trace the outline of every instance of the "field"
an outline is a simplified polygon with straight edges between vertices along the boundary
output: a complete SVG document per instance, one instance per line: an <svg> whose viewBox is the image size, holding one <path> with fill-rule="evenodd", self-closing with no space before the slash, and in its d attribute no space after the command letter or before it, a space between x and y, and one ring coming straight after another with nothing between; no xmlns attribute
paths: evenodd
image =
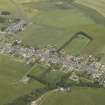
<svg viewBox="0 0 105 105"><path fill-rule="evenodd" d="M42 81L42 80L46 83L52 86L54 86L61 81L61 78L66 74L64 72L57 70L59 71L53 71L53 70L52 68L50 72L49 69L47 66L43 65L36 65L35 68L34 66L32 70L28 75L34 78L37 78Z"/></svg>
<svg viewBox="0 0 105 105"><path fill-rule="evenodd" d="M31 68L30 67L25 65L25 64L14 61L13 58L6 56L0 55L0 105L2 105L12 101L13 100L19 97L20 96L22 96L31 92L33 89L42 87L45 86L37 81L31 81L31 82L27 84L22 84L24 83L19 82L22 78L23 76L26 72L27 71Z"/></svg>
<svg viewBox="0 0 105 105"><path fill-rule="evenodd" d="M92 1L78 0L74 4L70 2L63 1L64 3L64 5L58 5L59 0L53 0L55 1L47 0L29 0L25 1L23 0L18 2L15 0L18 5L17 7L11 1L1 0L0 3L1 7L0 5L1 10L3 9L7 10L9 6L10 7L9 10L10 11L14 13L14 15L20 16L23 13L26 20L30 21L32 24L28 26L26 30L20 33L15 37L21 39L25 44L33 46L42 48L48 45L49 44L57 46L58 49L61 46L77 32L82 31L86 32L89 35L94 39L88 46L84 46L87 45L87 39L86 41L80 38L77 39L77 41L74 41L70 44L66 46L65 51L68 53L77 55L78 54L84 53L85 54L93 54L98 55L96 54L104 53L105 30L103 29L105 28L104 24L105 20L104 17L98 14L94 9L98 10L100 10L99 7L105 8L104 7L104 1L102 0L98 3L98 1L94 2L94 0ZM90 4L94 7L98 7L93 9L91 9L82 5L78 5L83 3L82 2L86 4ZM68 6L68 8L65 8L65 6ZM19 9L21 11L18 11L18 7ZM18 12L22 11L21 12L21 13Z"/></svg>
<svg viewBox="0 0 105 105"><path fill-rule="evenodd" d="M17 11L18 13L17 7L13 4L12 0L0 0L0 10L2 11L3 10L8 11L12 13L14 13L14 15L18 16L18 15Z"/></svg>
<svg viewBox="0 0 105 105"><path fill-rule="evenodd" d="M14 35L15 38L18 39L22 40L25 45L30 45L30 46L42 48L48 46L49 44L55 46L59 48L72 37L76 33L81 31L92 37L94 39L90 42L90 44L88 39L84 37L77 37L64 48L67 53L75 55L86 55L90 54L97 55L104 54L105 56L105 17L104 19L105 13L105 1L103 0L76 0L76 2L71 3L71 0L62 0L62 2L59 1L61 0L14 0L16 4L10 0L0 0L0 11L4 10L8 11L12 13L14 17L20 17L30 23L24 31L18 33L18 34ZM15 58L4 55L0 55L0 105L2 105L11 102L11 101L16 99L21 96L28 94L34 89L46 86L35 80L30 81L28 84L24 84L20 81L27 71L32 70L29 75L37 77L43 79L43 74L45 74L44 80L46 80L50 85L54 85L61 80L62 76L64 76L62 72L58 71L54 72L55 71L51 71L47 73L46 72L47 67L46 67L42 65L34 66L32 69L30 66L26 65ZM99 88L80 88L74 87L71 92L67 93L60 92L49 94L44 98L47 98L43 101L42 99L42 104L40 105L105 105L105 89ZM104 56L102 60L105 64L105 57ZM1 28L1 23L0 26Z"/></svg>
<svg viewBox="0 0 105 105"><path fill-rule="evenodd" d="M35 67L34 66L29 74L30 75L38 78L42 77L43 78L42 76L44 72L45 73L48 68L48 67L44 65L36 64Z"/></svg>
<svg viewBox="0 0 105 105"><path fill-rule="evenodd" d="M76 0L76 2L84 5L89 7L90 8L96 9L96 10L104 16L105 16L105 0L87 0L89 1L85 0Z"/></svg>
<svg viewBox="0 0 105 105"><path fill-rule="evenodd" d="M72 91L67 93L63 92L54 92L50 94L51 93L46 94L44 98L38 103L42 103L39 105L101 105L99 104L104 105L105 103L105 99L104 101L105 94L105 90L100 88L100 89L93 88L95 89L89 88L80 88L74 87L70 90Z"/></svg>
<svg viewBox="0 0 105 105"><path fill-rule="evenodd" d="M103 53L102 51L104 47L105 30L104 29L105 27L102 20L103 17L102 16L98 16L98 13L91 9L91 15L89 11L86 11L85 7L81 9L79 6L76 6L70 3L70 7L66 9L55 5L56 4L56 0L54 1L47 0L41 1L43 0L36 2L34 2L34 1L26 3L22 3L22 6L26 8L31 8L31 10L37 10L37 15L35 11L31 13L32 15L31 19L32 23L24 32L20 33L18 38L23 40L24 43L35 47L39 47L41 48L47 46L48 44L55 45L56 45L58 49L61 46L77 32L81 31L85 32L89 35L94 39L92 43L90 43L86 48L87 40L86 42L79 38L77 41L78 42L74 44L74 42L70 44L65 48L66 52L70 53L71 54L78 54L82 53L87 54L92 54ZM84 46L81 45L84 44Z"/></svg>

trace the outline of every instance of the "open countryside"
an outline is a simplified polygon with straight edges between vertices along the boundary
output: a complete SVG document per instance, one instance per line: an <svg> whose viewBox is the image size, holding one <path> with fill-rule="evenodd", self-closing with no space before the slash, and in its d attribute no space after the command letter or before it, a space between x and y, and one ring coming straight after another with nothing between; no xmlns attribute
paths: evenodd
<svg viewBox="0 0 105 105"><path fill-rule="evenodd" d="M105 99L104 101L105 93L105 9L105 0L43 0L0 0L0 105L105 105Z"/></svg>

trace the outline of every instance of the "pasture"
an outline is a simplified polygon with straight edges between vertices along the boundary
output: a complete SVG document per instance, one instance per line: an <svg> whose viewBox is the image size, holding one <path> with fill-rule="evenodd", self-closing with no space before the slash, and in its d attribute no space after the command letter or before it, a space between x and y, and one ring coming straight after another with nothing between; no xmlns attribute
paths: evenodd
<svg viewBox="0 0 105 105"><path fill-rule="evenodd" d="M79 38L65 48L65 50L67 53L74 54L78 54L82 53L87 54L93 54L102 53L102 49L104 48L105 31L104 28L105 28L104 24L101 24L104 22L101 22L101 18L100 17L97 21L96 17L98 14L91 9L91 12L92 10L91 16L86 12L90 12L83 9L83 8L81 9L77 6L74 5L69 2L67 3L71 5L70 6L69 8L60 8L62 7L55 4L60 0L57 1L55 0L54 1L46 0L35 2L34 1L26 3L22 3L22 6L26 8L37 9L35 10L39 11L37 15L36 12L32 12L32 14L36 14L31 17L32 24L29 26L28 26L26 30L20 33L18 38L22 40L25 44L30 45L36 47L42 48L48 45L48 44L55 45L56 45L58 49L61 46L77 32L82 31L87 33L94 39L92 43L91 43L87 46L85 46L87 44L87 40L82 40L84 39ZM66 2L65 4L67 5ZM95 16L94 15L95 14L96 14ZM84 46L82 46L83 44Z"/></svg>
<svg viewBox="0 0 105 105"><path fill-rule="evenodd" d="M47 71L48 67L44 65L36 64L32 69L30 73L28 74L34 77L40 78L44 78L41 76Z"/></svg>
<svg viewBox="0 0 105 105"><path fill-rule="evenodd" d="M89 1L85 0L76 0L76 2L86 6L88 7L96 10L104 16L105 16L105 0L87 0Z"/></svg>
<svg viewBox="0 0 105 105"><path fill-rule="evenodd" d="M50 70L47 66L43 65L36 65L35 68L34 66L32 70L28 75L33 78L37 78L37 79L42 81L42 80L46 83L52 86L54 86L61 81L61 78L66 74L64 72L57 70L59 71L55 70L57 71L53 71L53 69Z"/></svg>
<svg viewBox="0 0 105 105"><path fill-rule="evenodd" d="M2 105L8 103L17 98L20 96L22 96L26 94L29 94L33 89L42 87L45 86L37 81L30 81L30 83L26 84L21 83L20 81L25 73L29 70L30 70L30 67L22 63L15 61L14 58L8 57L9 56L0 55L0 105Z"/></svg>
<svg viewBox="0 0 105 105"><path fill-rule="evenodd" d="M97 55L95 54L103 53L105 47L104 46L105 29L104 18L100 15L94 10L90 9L91 8L87 9L83 6L82 8L82 5L78 6L76 5L79 3L72 3L72 2L68 0L66 1L62 0L61 4L59 4L60 0L53 0L55 1L47 0L27 0L27 2L21 1L16 2L16 4L15 5L12 3L8 0L6 1L9 2L7 6L7 4L5 0L1 0L0 3L2 9L7 9L8 6L10 6L9 10L16 13L19 17L22 13L24 18L32 23L32 24L27 27L27 29L20 33L16 35L16 39L17 38L22 40L24 44L29 45L35 47L43 48L50 44L55 46L58 48L62 46L66 41L72 37L72 35L80 31L82 31L87 33L94 39L87 47L87 40L79 38L75 40L67 46L66 45L65 51L68 53L76 55L81 53L88 54L92 54ZM23 10L18 15L18 8L20 8L19 10ZM15 6L17 3L18 6L17 7ZM78 2L80 1L78 0L77 0ZM100 6L102 3L101 1L101 3ZM86 0L82 0L84 1Z"/></svg>
<svg viewBox="0 0 105 105"><path fill-rule="evenodd" d="M60 92L46 93L48 94L44 95L44 98L39 102L37 102L41 105L101 105L99 104L104 105L105 103L105 99L104 101L105 93L105 89L97 88L88 88L76 87L72 87L71 92Z"/></svg>
<svg viewBox="0 0 105 105"><path fill-rule="evenodd" d="M35 47L43 48L49 45L53 45L59 48L72 37L76 33L81 31L86 33L94 39L91 43L87 43L89 42L87 38L79 37L75 39L68 45L64 48L67 53L75 55L92 54L96 55L99 54L105 54L105 30L104 15L105 17L104 11L105 13L104 6L104 0L91 0L78 0L74 3L73 3L69 0L62 0L62 2L59 0L15 0L17 4L15 4L9 0L0 0L0 10L7 10L14 14L14 17L23 17L30 22L31 22L24 31L19 33L14 36L17 39L21 39L25 45L29 45ZM4 55L0 55L0 105L2 105L8 103L17 98L26 94L30 93L33 89L42 87L46 86L35 80L34 81L30 81L28 84L24 84L20 82L20 81L24 75L27 71L32 70L31 74L30 75L38 77L42 77L43 74L46 73L44 79L49 83L52 85L60 81L63 75L63 73L59 71L55 72L51 71L47 73L46 72L47 67L42 65L35 66L33 69L29 66L15 59L15 58ZM61 92L53 93L45 97L47 99L40 104L43 105L71 105L83 105L104 105L105 103L104 96L105 98L105 90L101 88L81 88L73 87L71 92L69 93L65 93ZM102 16L98 14L95 10L96 10L103 15L104 16ZM82 5L89 7L89 9L84 9L86 8ZM76 5L82 4L80 8L80 7ZM105 61L105 56L103 59L104 63ZM18 4L17 6L15 5Z"/></svg>

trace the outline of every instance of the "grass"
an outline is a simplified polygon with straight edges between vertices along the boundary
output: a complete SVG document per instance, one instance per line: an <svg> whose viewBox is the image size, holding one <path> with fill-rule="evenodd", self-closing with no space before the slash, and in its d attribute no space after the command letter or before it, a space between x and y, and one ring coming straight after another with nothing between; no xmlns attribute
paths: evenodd
<svg viewBox="0 0 105 105"><path fill-rule="evenodd" d="M0 10L11 11L13 13L17 12L16 11L16 8L12 2L10 1L12 0L0 0Z"/></svg>
<svg viewBox="0 0 105 105"><path fill-rule="evenodd" d="M76 2L84 5L90 8L96 9L96 10L104 16L105 16L105 1L103 0L87 0L89 1L85 0L76 0Z"/></svg>
<svg viewBox="0 0 105 105"><path fill-rule="evenodd" d="M87 7L85 9L85 7L81 5L81 7L70 4L71 7L67 9L56 7L55 3L60 0L54 0L53 2L48 0L27 0L27 3L25 0L21 0L17 2L19 6L23 11L25 16L31 20L32 24L27 27L23 32L19 33L16 37L22 40L24 44L30 45L30 46L43 48L49 44L54 45L58 48L76 33L76 32L83 31L85 32L94 39L87 47L88 40L85 37L84 39L80 38L75 39L72 43L67 46L66 46L65 50L67 53L74 54L95 54L104 53L105 55L105 29L104 18L94 10L90 9L92 7L91 6L98 11L103 15L104 15L104 1L102 0L95 0L97 1L91 0L86 1L84 0L78 0L78 3L82 4L85 3ZM2 105L6 103L8 103L20 96L30 93L33 89L42 87L45 86L37 81L32 81L27 84L24 84L20 82L19 81L27 71L31 69L30 67L21 62L19 62L8 56L0 55L0 105ZM104 105L105 103L104 96L105 98L105 90L100 88L101 89L85 88L78 88L74 87L70 93L53 93L47 97L45 101L43 101L41 105L101 105L99 104ZM7 10L11 12L16 16L19 16L20 14L16 6L9 0L0 0L0 10ZM47 73L45 79L52 84L56 82L59 82L62 76L63 76L62 72L56 71L58 72L54 72L52 71L48 73ZM40 66L36 66L32 71L30 74L34 76L40 76L45 72L46 68L47 67ZM103 59L105 60L105 56Z"/></svg>
<svg viewBox="0 0 105 105"><path fill-rule="evenodd" d="M16 0L0 0L0 11L3 11L1 10L5 11L4 10L7 11L11 12L12 13L14 17L19 18L20 18L24 19L28 21L28 18L26 12L25 14L25 9L26 8L22 7L21 3L20 3ZM26 17L27 17L27 18L26 19Z"/></svg>
<svg viewBox="0 0 105 105"><path fill-rule="evenodd" d="M55 5L56 7L56 2L51 1L47 0L48 1L41 1L37 3L35 2L25 3L24 6L39 10L40 13L37 16L33 17L33 21L36 23L45 25L50 26L52 26L56 28L58 27L65 28L72 26L75 26L87 24L94 24L94 19L93 21L90 17L86 16L87 15L83 13L76 8L72 7L73 6L69 3L70 4L72 8L67 9L63 9L58 7L56 9ZM45 9L46 8L48 9Z"/></svg>
<svg viewBox="0 0 105 105"><path fill-rule="evenodd" d="M55 84L60 82L62 77L66 74L65 73L61 71L57 70L59 71L55 70L57 71L50 70L52 71L48 71L48 67L44 65L38 65L40 64L36 65L34 66L36 67L34 67L29 75L30 76L35 77L40 79L44 79L43 80L47 82L45 83L47 83L54 86Z"/></svg>
<svg viewBox="0 0 105 105"><path fill-rule="evenodd" d="M22 84L24 83L19 82L22 78L25 73L30 69L30 67L22 63L17 62L13 60L13 58L6 56L0 55L0 105L2 105L6 103L8 103L20 96L30 93L33 89L42 87L45 86L37 81L31 81L31 82L27 84Z"/></svg>
<svg viewBox="0 0 105 105"><path fill-rule="evenodd" d="M64 43L75 33L79 31L83 31L89 34L94 39L92 43L91 43L87 46L85 46L87 44L87 40L81 40L80 38L77 40L73 41L73 43L69 45L65 48L66 52L70 53L71 54L78 54L82 53L87 54L93 54L102 53L104 48L105 31L104 30L105 27L103 23L104 23L104 18L97 13L96 11L91 9L87 7L86 8L83 6L82 5L78 6L70 3L70 5L71 7L67 9L60 8L55 5L59 0L49 1L51 0L40 0L36 2L36 0L25 2L23 0L20 7L23 8L24 13L25 11L26 18L28 15L29 20L33 21L32 22L32 25L29 25L26 30L25 30L17 35L16 37L20 39L26 44L31 46L43 48L49 44L54 45L56 45L58 49ZM8 7L7 5L11 6L10 11L17 11L16 8L10 1L6 2L6 0L1 0L0 3L0 5L4 5L3 8L7 9ZM2 7L2 6L0 7L1 9ZM84 46L82 46L83 43ZM18 4L20 3L19 1Z"/></svg>
<svg viewBox="0 0 105 105"><path fill-rule="evenodd" d="M99 104L104 105L105 103L105 99L104 101L105 93L105 89L99 88L100 89L96 88L84 88L80 87L76 88L78 87L73 87L71 91L72 92L58 92L54 93L56 92L46 95L44 99L43 101L42 99L41 103L40 101L41 105L101 105Z"/></svg>
<svg viewBox="0 0 105 105"><path fill-rule="evenodd" d="M78 37L74 39L70 44L66 46L65 50L69 53L76 54L80 54L82 51L82 49L83 51L85 47L90 43L91 43L90 40L85 37ZM70 49L69 50L69 48L70 48Z"/></svg>
<svg viewBox="0 0 105 105"><path fill-rule="evenodd" d="M63 76L65 75L64 72L60 71L50 71L50 72L46 74L45 79L47 82L48 83L53 86L60 82Z"/></svg>
<svg viewBox="0 0 105 105"><path fill-rule="evenodd" d="M70 53L71 54L79 54L77 53L92 54L101 53L104 47L105 35L104 26L101 21L102 19L100 15L100 18L98 13L93 10L92 10L91 14L89 14L89 10L84 8L79 8L78 6L72 5L71 8L67 9L58 8L54 8L55 4L54 4L56 0L53 2L52 2L48 0L44 0L44 1L23 3L23 6L29 8L33 9L37 9L39 12L39 13L31 18L33 24L28 27L27 28L26 30L19 34L19 38L26 44L36 47L38 47L42 48L48 45L48 44L55 45L59 48L64 43L75 33L79 31L83 31L87 33L94 39L92 43L91 42L88 46L84 46L87 44L87 40L83 40L79 39L74 41L73 43L69 45L65 48L66 52ZM98 15L98 21L96 18ZM37 14L35 13L33 12L33 14ZM83 43L84 47L82 45Z"/></svg>
<svg viewBox="0 0 105 105"><path fill-rule="evenodd" d="M35 68L34 66L30 74L29 75L36 77L40 77L38 78L42 77L43 73L45 73L48 68L47 66L38 64L36 66L35 64Z"/></svg>
<svg viewBox="0 0 105 105"><path fill-rule="evenodd" d="M79 14L77 10L69 10L65 11L59 10L55 10L57 11L43 11L38 15L34 17L33 18L33 22L34 22L32 26L28 27L26 31L22 32L20 35L20 37L24 42L25 43L29 44L33 46L42 46L42 47L48 44L56 44L58 46L62 44L67 39L69 38L67 37L70 37L70 32L72 29L71 30L72 25L74 26L78 24L73 22L77 20L76 18L79 18L78 26L80 24L84 25L82 24L90 24L88 23L92 24L95 22L93 21L89 18L88 17L84 17L84 15L79 12ZM87 22L84 20L89 19ZM59 41L58 43L58 39L60 39ZM81 20L83 19L84 21Z"/></svg>
<svg viewBox="0 0 105 105"><path fill-rule="evenodd" d="M52 26L58 28L56 27L61 28L67 28L71 26L85 25L83 24L87 25L90 24L94 24L94 21L87 16L86 16L82 13L79 11L75 9L70 9L72 10L58 10L41 12L39 15L34 18L35 22L39 24L43 24L48 26Z"/></svg>

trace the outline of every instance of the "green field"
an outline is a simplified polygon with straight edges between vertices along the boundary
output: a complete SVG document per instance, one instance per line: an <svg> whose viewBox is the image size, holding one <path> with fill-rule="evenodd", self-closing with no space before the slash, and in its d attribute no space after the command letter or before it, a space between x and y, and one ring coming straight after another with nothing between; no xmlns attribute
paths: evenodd
<svg viewBox="0 0 105 105"><path fill-rule="evenodd" d="M87 46L85 46L87 44L87 40L86 42L80 39L72 43L65 48L66 51L71 54L79 54L77 53L92 54L103 53L102 51L104 47L105 31L104 29L105 27L102 21L102 20L103 17L101 15L99 18L98 13L91 9L91 14L89 14L89 10L84 7L82 9L77 6L70 3L70 8L65 9L55 5L59 0L58 1L54 0L55 1L47 0L43 0L45 1L40 0L39 2L34 2L22 3L22 6L26 8L31 8L31 9L39 11L37 15L36 12L32 12L32 18L31 16L32 25L29 26L24 32L20 33L18 38L22 39L24 43L35 47L39 47L41 48L47 46L48 44L55 45L59 48L63 44L74 34L77 32L82 31L86 32L89 35L94 39L92 43L91 43ZM83 47L82 45L83 43L84 45ZM65 0L64 2L66 2ZM69 2L68 3L69 5Z"/></svg>
<svg viewBox="0 0 105 105"><path fill-rule="evenodd" d="M17 11L17 7L13 4L12 0L0 0L0 10L3 11L1 10L9 11L13 13L15 14L13 15L18 15Z"/></svg>
<svg viewBox="0 0 105 105"><path fill-rule="evenodd" d="M66 93L64 92L54 92L50 94L51 93L46 94L44 98L38 103L42 103L39 105L104 105L105 103L104 96L105 98L105 89L101 89L101 88L99 89L95 88L91 89L93 88L82 88L72 87L71 92Z"/></svg>
<svg viewBox="0 0 105 105"><path fill-rule="evenodd" d="M92 42L88 44L89 40L87 38L83 38L79 37L75 39L64 48L67 53L76 55L80 54L85 55L92 54L97 55L101 54L105 54L105 20L104 16L101 16L100 13L104 15L105 10L104 9L104 0L95 0L98 1L92 0L88 0L86 3L86 0L77 0L77 2L73 2L72 4L70 0L62 0L62 2L59 1L61 0L14 0L16 3L15 5L12 1L12 0L0 0L0 11L5 10L11 12L13 17L20 17L24 19L30 23L24 31L20 32L13 37L14 40L14 38L22 40L24 45L30 45L30 46L42 48L48 46L49 44L52 45L56 46L58 48L60 47L66 42L76 33L82 31L86 33L93 38ZM46 71L48 67L41 65L37 65L32 68L13 57L11 57L4 55L0 55L0 105L2 105L11 102L19 97L30 93L33 89L40 88L46 86L35 80L30 81L29 83L25 84L21 82L20 81L27 71L32 70L32 71L29 75L43 79L47 82L52 85L60 82L63 75L65 74L59 71L53 71L53 70L47 73ZM67 93L59 92L49 94L45 97L46 99L42 101L41 105L105 105L105 89L99 88L80 88L74 87L71 92ZM94 9L90 9L92 5ZM105 56L103 59L104 63L105 61ZM82 5L86 5L86 7L84 6ZM1 28L1 23L0 26ZM46 77L41 77L44 76Z"/></svg>
<svg viewBox="0 0 105 105"><path fill-rule="evenodd" d="M39 78L42 77L43 73L45 73L48 68L48 67L42 64L43 65L37 64L36 63L35 67L33 67L31 72L28 74L30 75L38 78L39 76Z"/></svg>
<svg viewBox="0 0 105 105"><path fill-rule="evenodd" d="M49 69L47 66L43 65L36 65L35 68L34 66L32 70L28 75L33 77L34 79L34 77L40 79L38 80L43 80L44 81L48 84L54 86L61 81L61 78L66 74L63 72L58 70L57 72L57 70L55 71L54 72L52 68L50 72L48 69Z"/></svg>
<svg viewBox="0 0 105 105"><path fill-rule="evenodd" d="M105 20L103 16L99 15L96 11L82 5L79 5L79 3L71 3L70 0L65 1L63 0L63 4L61 5L56 4L59 3L60 0L53 0L55 1L47 0L27 0L26 2L23 0L20 2L19 0L18 2L15 0L18 5L17 8L12 2L4 0L1 0L0 3L1 7L0 5L1 10L3 9L7 10L8 7L12 7L8 10L14 13L14 14L19 16L22 13L23 13L25 18L29 20L32 24L28 26L26 30L18 34L16 37L17 38L21 39L25 44L33 46L42 48L48 45L48 44L55 45L59 48L63 44L75 33L81 31L83 31L87 33L94 39L92 43L91 43L87 46L82 46L82 44L86 45L87 44L87 40L86 42L80 39L72 43L65 48L66 52L70 53L71 54L78 54L82 53L87 54L95 54L104 53L105 30L103 29L105 28L104 24ZM101 6L102 4L102 8L104 7L103 0L101 0L98 7L97 8ZM79 2L85 2L85 0L76 0ZM92 1L88 3L94 4L94 0ZM21 13L19 13L18 9L19 7L20 9L19 10L21 10ZM69 5L69 7L65 9L64 7ZM97 6L98 1L95 3Z"/></svg>
<svg viewBox="0 0 105 105"><path fill-rule="evenodd" d="M105 1L103 0L87 0L89 1L85 0L76 0L76 2L86 6L90 8L92 8L96 10L104 16L105 16Z"/></svg>
<svg viewBox="0 0 105 105"><path fill-rule="evenodd" d="M31 92L33 89L42 87L45 86L37 81L31 81L31 82L27 84L22 84L24 83L19 82L22 78L25 73L29 70L30 70L30 67L25 65L25 64L14 61L13 58L6 56L0 55L0 105L2 105L12 101L13 100L19 97L20 96L22 96Z"/></svg>

